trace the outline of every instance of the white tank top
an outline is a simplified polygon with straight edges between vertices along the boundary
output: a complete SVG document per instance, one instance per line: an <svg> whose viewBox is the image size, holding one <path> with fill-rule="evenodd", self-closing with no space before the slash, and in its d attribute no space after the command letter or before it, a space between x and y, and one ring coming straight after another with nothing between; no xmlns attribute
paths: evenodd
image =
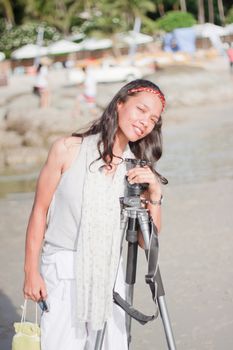
<svg viewBox="0 0 233 350"><path fill-rule="evenodd" d="M47 225L44 242L43 250L43 254L52 254L59 250L75 250L76 244L78 237L81 215L82 202L84 178L85 178L85 165L86 155L87 139L96 135L85 137L83 140L77 155L69 169L64 172L56 189L49 207L47 218Z"/></svg>

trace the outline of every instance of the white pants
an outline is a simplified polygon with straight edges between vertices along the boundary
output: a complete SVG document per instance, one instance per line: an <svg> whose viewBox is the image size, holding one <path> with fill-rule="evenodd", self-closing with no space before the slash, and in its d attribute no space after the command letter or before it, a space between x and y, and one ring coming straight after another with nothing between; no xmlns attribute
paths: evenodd
<svg viewBox="0 0 233 350"><path fill-rule="evenodd" d="M76 285L74 270L74 253L69 251L61 251L51 255L42 255L41 272L46 284L48 295L47 301L49 308L49 312L42 315L41 320L41 350L94 350L97 332L90 329L89 323L77 325L75 321L75 283ZM125 326L125 313L117 305L113 304L113 315L108 321L104 337L103 350L127 350L127 336ZM119 292L123 297L125 296L123 271L120 265L115 290Z"/></svg>

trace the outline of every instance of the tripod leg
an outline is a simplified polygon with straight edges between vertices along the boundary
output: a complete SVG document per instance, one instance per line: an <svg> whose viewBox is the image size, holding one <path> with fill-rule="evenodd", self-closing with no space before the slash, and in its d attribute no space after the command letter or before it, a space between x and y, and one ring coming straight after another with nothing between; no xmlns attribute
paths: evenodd
<svg viewBox="0 0 233 350"><path fill-rule="evenodd" d="M125 312L126 328L127 336L128 346L129 348L132 339L131 332L131 324L132 320L130 316L126 313ZM134 286L132 285L126 285L126 300L131 306L132 304L133 296Z"/></svg>
<svg viewBox="0 0 233 350"><path fill-rule="evenodd" d="M136 278L136 268L137 260L138 244L136 243L130 243L129 241L128 246L127 269L126 272L126 301L131 305L133 304L133 300L134 286ZM131 339L131 318L126 312L126 328L128 340L128 346L130 345Z"/></svg>
<svg viewBox="0 0 233 350"><path fill-rule="evenodd" d="M126 239L128 242L127 266L126 271L126 300L131 306L133 303L133 296L134 286L136 279L137 256L138 251L137 234L137 224L136 213L134 212L130 212L130 215L128 221L128 228L126 234ZM130 345L131 339L131 318L127 313L126 315L126 328L128 340L128 346Z"/></svg>
<svg viewBox="0 0 233 350"><path fill-rule="evenodd" d="M106 321L103 328L104 329L102 329L97 332L95 346L94 350L101 350L103 345L103 343L106 327Z"/></svg>
<svg viewBox="0 0 233 350"><path fill-rule="evenodd" d="M163 285L159 267L158 268L156 274L156 280L158 288L157 300L159 308L160 314L163 324L165 334L167 342L168 348L170 350L176 350L176 347L174 337L172 330L168 312L165 299L165 293Z"/></svg>
<svg viewBox="0 0 233 350"><path fill-rule="evenodd" d="M157 298L158 303L161 317L162 319L164 329L168 347L169 350L176 350L176 347L174 337L172 330L167 308L165 298L164 296L161 296Z"/></svg>
<svg viewBox="0 0 233 350"><path fill-rule="evenodd" d="M165 293L162 281L159 267L157 267L155 278L157 286L157 300L161 318L162 318L163 325L166 338L168 347L169 350L176 350L176 347L174 338L168 313L165 300ZM146 257L148 260L148 251L149 245L150 235L148 227L149 227L148 222L148 218L147 214L142 211L138 214L139 223L144 240ZM152 232L151 234L156 234Z"/></svg>

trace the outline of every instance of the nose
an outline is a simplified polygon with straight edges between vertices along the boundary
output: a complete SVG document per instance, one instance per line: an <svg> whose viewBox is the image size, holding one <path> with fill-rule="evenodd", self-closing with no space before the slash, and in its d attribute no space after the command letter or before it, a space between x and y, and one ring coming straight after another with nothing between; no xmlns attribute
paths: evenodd
<svg viewBox="0 0 233 350"><path fill-rule="evenodd" d="M147 127L148 123L148 121L145 117L144 119L142 119L139 121L141 125L144 125L142 126Z"/></svg>

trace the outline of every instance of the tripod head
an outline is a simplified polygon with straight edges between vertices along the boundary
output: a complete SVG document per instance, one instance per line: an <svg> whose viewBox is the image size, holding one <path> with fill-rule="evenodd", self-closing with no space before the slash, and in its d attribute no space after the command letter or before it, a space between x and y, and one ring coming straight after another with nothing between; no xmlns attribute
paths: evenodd
<svg viewBox="0 0 233 350"><path fill-rule="evenodd" d="M148 183L144 183L140 184L139 183L131 184L128 182L127 175L125 178L126 185L125 188L125 195L123 199L122 198L122 202L123 206L140 208L141 206L141 200L140 195L147 189L149 185ZM148 162L144 160L129 158L125 158L126 165L126 169L129 170L136 167L144 167L145 165L149 165L149 162Z"/></svg>

